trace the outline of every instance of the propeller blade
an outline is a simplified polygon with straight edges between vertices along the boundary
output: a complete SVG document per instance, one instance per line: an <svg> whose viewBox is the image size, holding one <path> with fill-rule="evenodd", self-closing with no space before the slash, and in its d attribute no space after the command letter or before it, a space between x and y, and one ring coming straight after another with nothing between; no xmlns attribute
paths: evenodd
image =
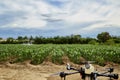
<svg viewBox="0 0 120 80"><path fill-rule="evenodd" d="M66 71L63 72L59 72L49 75L52 76L60 76L61 73L68 73L68 74L72 72Z"/></svg>
<svg viewBox="0 0 120 80"><path fill-rule="evenodd" d="M88 63L95 63L95 61L88 61Z"/></svg>
<svg viewBox="0 0 120 80"><path fill-rule="evenodd" d="M83 64L87 63L92 64L90 63L95 63L95 61L82 61Z"/></svg>
<svg viewBox="0 0 120 80"><path fill-rule="evenodd" d="M58 73L55 73L49 76L57 76L58 75L59 76L61 72L56 72Z"/></svg>

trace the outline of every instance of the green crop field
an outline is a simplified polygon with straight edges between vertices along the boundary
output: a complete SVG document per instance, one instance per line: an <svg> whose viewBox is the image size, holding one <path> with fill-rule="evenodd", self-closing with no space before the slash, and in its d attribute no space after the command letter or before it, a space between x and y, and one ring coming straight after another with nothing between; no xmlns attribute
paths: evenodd
<svg viewBox="0 0 120 80"><path fill-rule="evenodd" d="M70 60L70 61L78 64L82 61L80 59L81 57L85 59L85 60L92 61L90 60L95 61L96 61L96 63L101 65L106 63L107 62L111 62L118 63L119 65L120 61L120 47L119 45L117 46L98 45L88 45L72 44L62 44L64 45L60 44L61 45L55 44L49 44L33 45L35 44L31 45L15 44L0 44L0 62L4 62L8 61L12 63L22 62L26 60L31 60L31 64L40 64L48 58L50 58L47 60L53 61L51 62L56 63L63 64L63 60L62 58L63 56L67 56Z"/></svg>

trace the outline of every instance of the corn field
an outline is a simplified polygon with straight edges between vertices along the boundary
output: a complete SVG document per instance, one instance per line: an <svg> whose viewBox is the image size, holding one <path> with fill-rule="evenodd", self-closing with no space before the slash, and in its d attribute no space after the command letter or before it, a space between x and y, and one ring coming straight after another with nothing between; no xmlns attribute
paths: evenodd
<svg viewBox="0 0 120 80"><path fill-rule="evenodd" d="M70 61L74 63L79 64L81 63L80 59L81 57L88 61L94 61L98 64L102 65L106 63L107 62L112 62L120 64L120 47L119 45L117 46L98 45L88 45L72 44L58 44L47 44L35 45L31 45L15 44L0 44L0 62L4 62L8 61L12 63L22 62L27 60L31 60L31 64L40 64L44 61L49 57L52 62L56 64L56 63L63 64L63 60L62 58L63 56L67 56L70 60Z"/></svg>

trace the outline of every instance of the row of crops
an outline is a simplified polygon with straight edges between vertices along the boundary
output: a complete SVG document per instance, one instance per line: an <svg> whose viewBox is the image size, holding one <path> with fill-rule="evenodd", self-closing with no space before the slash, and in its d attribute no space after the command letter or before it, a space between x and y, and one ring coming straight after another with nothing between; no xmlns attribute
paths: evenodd
<svg viewBox="0 0 120 80"><path fill-rule="evenodd" d="M8 61L14 63L18 62L22 62L26 60L31 60L31 63L34 64L39 64L43 62L47 55L48 57L49 53L51 50L52 49L51 46L41 45L16 45L10 44L12 45L0 45L0 60L1 62Z"/></svg>
<svg viewBox="0 0 120 80"><path fill-rule="evenodd" d="M64 49L67 53L68 56L72 62L79 64L81 61L80 62L80 57L81 57L88 61L94 61L99 64L102 65L106 63L107 62L109 62L120 63L120 47L111 46L101 45L70 45L66 47L65 45L66 49L65 47Z"/></svg>
<svg viewBox="0 0 120 80"><path fill-rule="evenodd" d="M120 47L116 46L97 45L77 45L79 44L66 45L68 44L64 45L47 44L35 45L27 45L10 44L2 45L1 43L0 48L0 62L3 62L8 61L12 63L22 62L27 60L31 60L31 64L40 64L44 62L48 57L49 59L47 60L53 61L51 62L56 63L63 64L63 56L67 56L70 60L70 61L78 64L81 63L80 57L81 59L81 57L85 59L86 60L92 61L96 61L99 64L103 64L107 62L109 62L120 63Z"/></svg>

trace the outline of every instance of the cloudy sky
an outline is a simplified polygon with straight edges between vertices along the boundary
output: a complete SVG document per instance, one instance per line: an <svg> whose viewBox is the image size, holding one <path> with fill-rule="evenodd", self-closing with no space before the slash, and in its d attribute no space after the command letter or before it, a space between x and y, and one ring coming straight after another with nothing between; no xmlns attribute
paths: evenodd
<svg viewBox="0 0 120 80"><path fill-rule="evenodd" d="M60 35L58 36L64 36L74 34L79 34L83 36L81 37L96 37L97 34L105 31L109 32L112 35L120 36L120 0L0 0L0 37L6 38L7 37L14 37L27 35L28 36L32 35L33 36L43 36L47 37Z"/></svg>

